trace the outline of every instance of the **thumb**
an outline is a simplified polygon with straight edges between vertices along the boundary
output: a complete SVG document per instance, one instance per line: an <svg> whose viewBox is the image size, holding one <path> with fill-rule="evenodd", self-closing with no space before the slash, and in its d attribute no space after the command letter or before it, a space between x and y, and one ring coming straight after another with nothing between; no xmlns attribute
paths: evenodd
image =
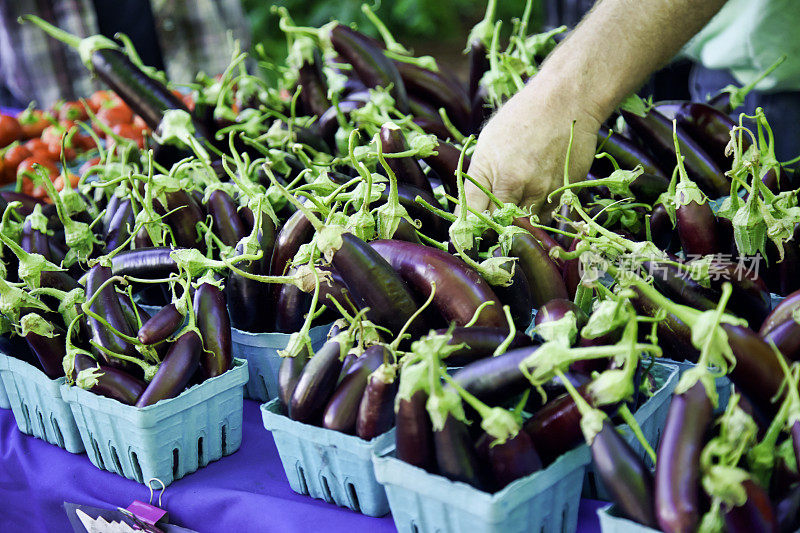
<svg viewBox="0 0 800 533"><path fill-rule="evenodd" d="M477 186L469 180L465 180L464 188L467 205L473 209L479 212L486 210L489 205L489 197ZM491 190L491 183L484 173L473 165L471 165L468 173L476 182L480 184L488 190Z"/></svg>

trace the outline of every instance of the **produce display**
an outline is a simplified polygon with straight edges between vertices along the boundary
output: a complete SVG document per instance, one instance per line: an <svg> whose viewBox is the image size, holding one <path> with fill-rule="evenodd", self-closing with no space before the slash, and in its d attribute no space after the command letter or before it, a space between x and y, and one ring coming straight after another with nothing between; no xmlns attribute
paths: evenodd
<svg viewBox="0 0 800 533"><path fill-rule="evenodd" d="M732 88L707 102L650 102L631 95L599 131L597 155L586 181L565 184L550 196L556 215L548 221L490 195L492 209L476 213L463 195L475 138L489 114L524 86L565 29L529 36L530 0L504 48L491 0L485 17L470 34L468 84L428 56L414 57L365 6L382 40L335 22L319 28L296 27L287 11L276 8L290 49L285 65L260 64L282 75L275 87L248 70L247 54L235 49L228 70L177 90L162 73L142 65L128 41L74 37L32 16L24 19L79 50L86 67L111 88L83 100L0 119L2 193L0 306L4 352L40 367L48 376L143 409L232 369L231 327L255 334L290 333L277 377L282 410L289 419L370 440L394 430L395 457L424 471L492 493L553 464L565 453L587 443L595 470L622 517L661 531L793 531L800 525L800 373L800 320L797 178L791 165L776 161L772 132L762 111L729 119L749 88ZM681 375L658 443L646 440L633 414L657 389L651 370L658 360L697 363ZM719 405L716 379L728 375L735 391L726 405ZM326 343L314 351L308 331L333 322Z"/></svg>

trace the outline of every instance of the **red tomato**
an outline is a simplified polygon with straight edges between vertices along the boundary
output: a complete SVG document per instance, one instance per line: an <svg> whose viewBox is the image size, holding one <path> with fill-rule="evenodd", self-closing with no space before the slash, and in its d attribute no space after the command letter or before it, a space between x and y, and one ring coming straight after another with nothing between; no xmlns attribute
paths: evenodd
<svg viewBox="0 0 800 533"><path fill-rule="evenodd" d="M98 120L110 127L112 127L118 124L130 124L133 119L133 113L127 105L122 104L111 107L103 107L98 111L97 116Z"/></svg>
<svg viewBox="0 0 800 533"><path fill-rule="evenodd" d="M54 160L60 160L61 152L62 138L66 133L67 130L62 126L50 125L42 134L41 139L46 145L49 152ZM65 153L66 160L71 160L76 157L76 153L75 149L71 147L67 147Z"/></svg>
<svg viewBox="0 0 800 533"><path fill-rule="evenodd" d="M50 125L50 123L45 116L43 111L35 109L28 109L17 115L17 119L23 131L23 138L30 139L40 137L45 128Z"/></svg>
<svg viewBox="0 0 800 533"><path fill-rule="evenodd" d="M15 118L8 115L0 115L0 147L4 147L15 141L20 140L23 136L23 132L19 123Z"/></svg>
<svg viewBox="0 0 800 533"><path fill-rule="evenodd" d="M17 169L17 176L24 176L22 182L22 192L28 194L33 194L35 188L33 182L29 176L34 173L33 166L36 164L40 164L47 170L51 180L58 176L59 172L55 162L51 159L47 159L34 157L28 157L20 163Z"/></svg>
<svg viewBox="0 0 800 533"><path fill-rule="evenodd" d="M111 100L113 96L117 96L113 92L106 90L98 90L93 93L89 98L87 102L91 110L96 114L100 110L103 105Z"/></svg>
<svg viewBox="0 0 800 533"><path fill-rule="evenodd" d="M21 162L27 158L33 156L32 151L23 145L18 145L8 149L3 156L3 171L0 175L0 180L3 183L9 183L14 181L16 177L17 168Z"/></svg>
<svg viewBox="0 0 800 533"><path fill-rule="evenodd" d="M61 191L65 186L64 175L63 173L54 179L53 183L57 191ZM71 187L73 188L77 187L79 180L79 176L70 172L65 173L69 176Z"/></svg>
<svg viewBox="0 0 800 533"><path fill-rule="evenodd" d="M64 103L59 110L59 116L58 114L59 121L82 121L88 119L88 115L82 102L76 101Z"/></svg>
<svg viewBox="0 0 800 533"><path fill-rule="evenodd" d="M121 137L135 141L141 150L144 148L144 137L139 129L131 124L118 124L112 127L113 132ZM108 149L111 150L115 143L114 138L109 136L106 140Z"/></svg>

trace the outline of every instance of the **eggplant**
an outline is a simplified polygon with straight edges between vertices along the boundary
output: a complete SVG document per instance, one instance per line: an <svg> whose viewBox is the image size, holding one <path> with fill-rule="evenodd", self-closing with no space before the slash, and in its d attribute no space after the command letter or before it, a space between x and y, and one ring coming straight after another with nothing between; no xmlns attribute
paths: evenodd
<svg viewBox="0 0 800 533"><path fill-rule="evenodd" d="M475 326L503 327L507 325L500 302L488 284L481 278L479 274L458 258L441 250L411 243L389 240L378 240L370 243L373 249L384 258L403 280L425 297L430 296L432 283L437 284L433 304L448 322L453 321L458 326L464 326L469 322L480 305L489 300L495 304L483 309Z"/></svg>
<svg viewBox="0 0 800 533"><path fill-rule="evenodd" d="M187 331L176 340L170 348L152 380L136 402L136 407L145 407L156 403L161 400L176 397L184 390L192 377L198 369L203 348L203 343L199 335L194 331Z"/></svg>
<svg viewBox="0 0 800 533"><path fill-rule="evenodd" d="M126 319L120 301L113 284L108 284L102 290L90 307L91 311L104 318L106 322L119 332L129 336L134 336L135 332ZM105 326L96 319L90 317L88 321L94 341L104 348L112 352L133 357L137 357L137 352L132 344L108 330ZM100 288L102 284L108 281L112 275L112 269L98 264L91 268L86 277L86 294L87 300L91 299ZM108 355L100 350L99 355L105 365L127 370L131 368L132 364Z"/></svg>
<svg viewBox="0 0 800 533"><path fill-rule="evenodd" d="M519 367L520 363L534 352L538 348L534 346L515 349L498 356L480 359L465 366L454 373L452 377L460 386L479 399L487 403L494 404L513 397L531 386Z"/></svg>
<svg viewBox="0 0 800 533"><path fill-rule="evenodd" d="M714 198L728 194L730 187L729 181L714 161L682 128L678 127L676 133L688 175L707 195ZM645 117L641 117L635 114L623 110L622 114L630 128L653 154L663 167L670 169L674 167L677 160L674 150L673 131L672 123L658 111L651 109Z"/></svg>
<svg viewBox="0 0 800 533"><path fill-rule="evenodd" d="M121 275L149 279L155 279L167 277L171 274L178 272L177 262L169 255L177 249L165 247L151 247L149 248L138 248L133 250L122 252L113 256L111 268L113 275Z"/></svg>
<svg viewBox="0 0 800 533"><path fill-rule="evenodd" d="M134 405L147 386L145 382L119 369L99 365L87 355L78 353L75 358L73 380L81 370L98 367L99 371L94 374L96 382L89 390L98 395L111 398L127 405Z"/></svg>
<svg viewBox="0 0 800 533"><path fill-rule="evenodd" d="M657 527L653 503L654 495L653 476L640 457L617 431L610 420L606 418L599 433L595 435L590 445L595 471L611 495L611 500L626 517L647 527L653 528Z"/></svg>
<svg viewBox="0 0 800 533"><path fill-rule="evenodd" d="M470 434L465 423L448 413L442 429L433 431L433 439L435 450L437 467L440 474L451 480L467 483L480 490L484 489L484 483L481 477L480 468Z"/></svg>
<svg viewBox="0 0 800 533"><path fill-rule="evenodd" d="M448 345L464 345L448 355L445 361L449 366L457 367L464 366L479 360L491 357L496 349L508 338L508 331L504 328L470 326L472 327L456 327L450 332L451 336ZM521 333L517 333L508 348L513 349L534 345L533 339ZM434 332L440 335L446 333L450 330L439 329Z"/></svg>
<svg viewBox="0 0 800 533"><path fill-rule="evenodd" d="M304 367L299 377L288 406L289 417L300 422L312 421L324 408L335 388L338 376L342 366L341 356L343 347L339 338L335 337L326 342L313 356Z"/></svg>
<svg viewBox="0 0 800 533"><path fill-rule="evenodd" d="M196 289L193 300L193 305L196 323L202 337L203 350L200 359L200 366L206 379L224 374L233 364L231 329L229 317L224 294L217 286L208 283L204 283Z"/></svg>
<svg viewBox="0 0 800 533"><path fill-rule="evenodd" d="M512 482L542 469L542 462L528 434L520 430L515 436L508 438L505 443L491 445L493 438L484 432L476 442L478 459L488 466L488 470L491 478L487 483L489 489L493 492L499 491Z"/></svg>
<svg viewBox="0 0 800 533"><path fill-rule="evenodd" d="M669 175L659 164L630 139L603 126L598 133L598 140L601 145L601 150L609 154L622 169L631 170L641 165L645 173L665 177ZM602 159L595 162L600 175L608 175L614 170L612 166ZM673 164L667 168L672 168Z"/></svg>
<svg viewBox="0 0 800 533"><path fill-rule="evenodd" d="M424 191L429 195L433 195L433 190L418 161L412 157L401 157L399 158L386 158L387 163L397 179L398 183L408 184L418 188ZM391 122L387 122L380 128L380 140L383 154L401 153L408 150L409 146L399 126Z"/></svg>
<svg viewBox="0 0 800 533"><path fill-rule="evenodd" d="M771 502L765 490L758 485L753 480L747 479L742 484L748 497L743 505L728 508L724 514L726 531L730 533L749 533L754 532L775 533L779 532L779 525Z"/></svg>
<svg viewBox="0 0 800 533"><path fill-rule="evenodd" d="M246 236L246 230L238 212L237 205L228 193L218 188L210 194L207 204L207 208L212 217L212 225L214 232L224 244L231 247L236 246L239 241Z"/></svg>
<svg viewBox="0 0 800 533"><path fill-rule="evenodd" d="M365 440L370 440L384 433L393 427L395 422L394 404L399 383L395 378L394 373L388 370L388 367L381 366L370 375L359 406L356 428L356 435Z"/></svg>
<svg viewBox="0 0 800 533"><path fill-rule="evenodd" d="M153 345L163 341L178 330L184 320L184 316L178 310L174 303L170 303L162 308L148 320L144 321L137 335L139 341L146 345Z"/></svg>
<svg viewBox="0 0 800 533"><path fill-rule="evenodd" d="M698 382L685 392L673 396L670 405L657 454L655 477L655 509L659 526L665 531L693 531L699 523L701 510L699 501L700 491L700 455L704 445L704 437L711 424L712 406L702 383Z"/></svg>
<svg viewBox="0 0 800 533"><path fill-rule="evenodd" d="M396 407L396 457L407 463L430 472L434 471L436 459L434 447L432 424L426 406L428 395L424 390L417 390L408 398L399 398Z"/></svg>
<svg viewBox="0 0 800 533"><path fill-rule="evenodd" d="M370 375L382 365L389 353L383 345L373 345L368 348L354 364L349 373L335 390L323 412L323 427L344 433L351 434L355 432L358 415L359 406Z"/></svg>
<svg viewBox="0 0 800 533"><path fill-rule="evenodd" d="M295 355L290 357L286 356L282 359L278 374L278 379L279 397L284 406L288 406L291 401L295 388L305 366L310 359L310 354L305 346Z"/></svg>
<svg viewBox="0 0 800 533"><path fill-rule="evenodd" d="M518 267L523 271L531 289L531 297L534 307L538 308L550 301L557 298L562 299L568 299L567 288L556 264L550 257L548 253L532 235L524 233L517 233L512 238L510 255L518 258Z"/></svg>

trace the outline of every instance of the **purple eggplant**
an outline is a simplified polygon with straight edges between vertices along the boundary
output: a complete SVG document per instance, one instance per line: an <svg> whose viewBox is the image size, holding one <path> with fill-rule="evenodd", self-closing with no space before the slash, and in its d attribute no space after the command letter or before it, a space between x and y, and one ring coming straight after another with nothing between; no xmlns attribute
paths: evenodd
<svg viewBox="0 0 800 533"><path fill-rule="evenodd" d="M498 443L492 446L493 438L484 432L476 442L476 448L479 460L488 466L491 479L488 486L494 492L498 491L517 479L527 476L542 469L542 462L528 434L520 430L515 436L511 437L502 444Z"/></svg>
<svg viewBox="0 0 800 533"><path fill-rule="evenodd" d="M418 188L432 195L433 193L430 183L424 173L418 161L412 157L402 157L398 158L387 158L386 160L388 165L397 178L398 183L406 183ZM383 154L389 154L407 151L409 147L400 127L391 122L387 122L380 128L380 138Z"/></svg>
<svg viewBox="0 0 800 533"><path fill-rule="evenodd" d="M434 471L436 457L434 448L432 424L426 406L428 395L424 390L417 390L408 398L400 398L396 404L396 457L401 460L412 465L430 472Z"/></svg>
<svg viewBox="0 0 800 533"><path fill-rule="evenodd" d="M148 279L168 277L171 273L177 273L178 269L176 262L170 255L176 249L165 247L151 247L149 248L138 248L134 250L122 252L113 257L111 269L114 275L122 275Z"/></svg>
<svg viewBox="0 0 800 533"><path fill-rule="evenodd" d="M494 404L513 397L531 386L519 367L520 363L538 348L534 346L515 349L498 356L480 359L465 366L454 373L452 377L460 386L479 399L488 403Z"/></svg>
<svg viewBox="0 0 800 533"><path fill-rule="evenodd" d="M144 322L138 332L137 338L145 345L152 345L164 341L178 329L184 321L184 317L177 309L174 303L170 303L162 308L148 320Z"/></svg>
<svg viewBox="0 0 800 533"><path fill-rule="evenodd" d="M769 332L788 320L792 319L794 313L796 309L800 308L800 290L797 290L784 298L767 317L758 332L762 337L767 335Z"/></svg>
<svg viewBox="0 0 800 533"><path fill-rule="evenodd" d="M356 428L356 435L365 440L370 440L386 432L394 426L395 421L394 404L399 382L395 379L394 373L387 370L387 367L381 366L370 375L359 406Z"/></svg>
<svg viewBox="0 0 800 533"><path fill-rule="evenodd" d="M728 508L724 514L725 526L726 531L730 533L749 533L753 532L774 533L779 532L779 525L775 515L775 511L765 490L749 478L742 483L747 497L743 505Z"/></svg>
<svg viewBox="0 0 800 533"><path fill-rule="evenodd" d="M208 283L204 283L194 292L193 305L196 323L202 337L203 349L200 360L201 368L205 377L210 378L221 375L231 368L233 360L232 353L231 327L224 294L217 286Z"/></svg>
<svg viewBox="0 0 800 533"><path fill-rule="evenodd" d="M233 247L246 235L246 230L242 221L240 218L236 204L229 194L222 190L218 189L211 193L207 203L207 207L212 217L214 232L225 245Z"/></svg>
<svg viewBox="0 0 800 533"><path fill-rule="evenodd" d="M88 356L80 353L75 356L73 380L81 370L98 367L99 371L94 374L96 382L89 390L96 394L114 399L126 405L134 405L146 388L146 383L119 369L105 366L101 366Z"/></svg>
<svg viewBox="0 0 800 533"><path fill-rule="evenodd" d="M283 357L278 374L278 379L279 397L284 406L289 406L296 386L305 366L310 359L310 355L305 345L299 353L291 357Z"/></svg>
<svg viewBox="0 0 800 533"><path fill-rule="evenodd" d="M452 330L448 345L455 345L464 344L461 348L449 354L445 361L450 366L465 366L478 360L491 357L493 353L508 337L508 332L505 328L487 327L473 327L457 327ZM525 334L517 333L508 348L514 349L534 345L533 340ZM445 334L447 330L435 330L435 334Z"/></svg>
<svg viewBox="0 0 800 533"><path fill-rule="evenodd" d="M606 418L601 429L594 437L590 445L595 471L611 495L611 499L625 516L647 527L655 528L657 523L655 518L653 476L640 457L617 431L613 424Z"/></svg>
<svg viewBox="0 0 800 533"><path fill-rule="evenodd" d="M687 391L673 396L668 413L658 450L655 477L655 509L659 526L665 531L693 531L698 525L701 512L699 498L700 454L705 443L704 437L711 424L712 406L702 383L698 382Z"/></svg>
<svg viewBox="0 0 800 533"><path fill-rule="evenodd" d="M677 135L680 149L688 175L706 194L714 198L728 194L730 188L729 181L714 161L682 128L677 127ZM626 122L636 135L653 154L662 166L668 169L674 168L676 161L674 147L672 123L657 111L651 109L645 117L641 117L635 114L622 110L622 114Z"/></svg>
<svg viewBox="0 0 800 533"><path fill-rule="evenodd" d="M466 424L452 415L448 414L442 429L433 431L433 439L436 457L437 468L440 474L451 480L463 482L482 490L484 486L475 449Z"/></svg>
<svg viewBox="0 0 800 533"><path fill-rule="evenodd" d="M388 352L383 345L373 345L366 350L354 364L349 373L336 389L324 410L322 426L326 428L350 434L355 432L358 415L359 405L367 385L369 376L383 364Z"/></svg>
<svg viewBox="0 0 800 533"><path fill-rule="evenodd" d="M430 294L432 282L437 284L433 304L448 322L455 322L457 326L463 326L469 322L480 305L489 300L495 304L484 309L475 325L480 326L503 327L507 325L499 300L486 281L481 278L479 274L455 256L441 250L411 243L388 240L372 241L371 246L398 272L401 278L426 298Z"/></svg>
<svg viewBox="0 0 800 533"><path fill-rule="evenodd" d="M313 356L304 367L299 377L290 401L287 407L290 418L302 422L311 421L319 415L327 403L336 386L338 376L342 366L341 354L342 350L341 340L336 337L327 341Z"/></svg>
<svg viewBox="0 0 800 533"><path fill-rule="evenodd" d="M119 332L129 336L134 336L135 332L126 319L120 301L113 284L107 284L102 290L90 307L91 311L104 318L106 322ZM104 348L112 352L133 357L137 355L135 348L131 343L113 333L96 319L89 317L89 323L93 340ZM98 264L91 268L86 277L86 293L87 299L92 298L102 285L112 277L112 269ZM120 360L108 355L100 350L99 354L105 365L126 369L130 368L132 364Z"/></svg>
<svg viewBox="0 0 800 533"><path fill-rule="evenodd" d="M161 400L176 397L184 390L192 377L198 369L203 348L203 344L199 335L194 331L188 331L179 337L171 346L154 377L135 404L138 407L145 407L156 403Z"/></svg>

